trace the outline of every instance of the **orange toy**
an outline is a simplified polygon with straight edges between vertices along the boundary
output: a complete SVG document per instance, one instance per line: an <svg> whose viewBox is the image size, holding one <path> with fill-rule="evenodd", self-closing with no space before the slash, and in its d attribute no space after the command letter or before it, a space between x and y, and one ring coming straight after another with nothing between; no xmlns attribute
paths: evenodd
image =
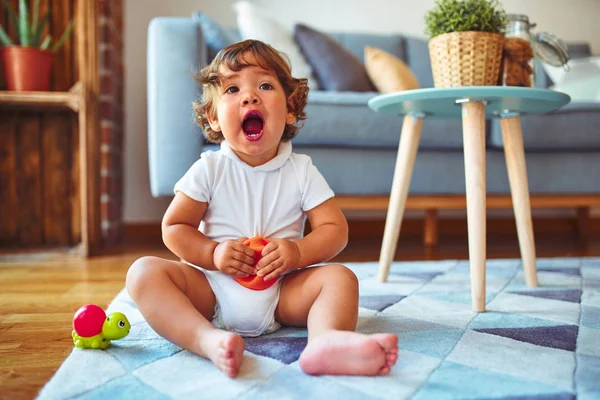
<svg viewBox="0 0 600 400"><path fill-rule="evenodd" d="M251 275L245 278L235 277L236 281L243 286L250 289L255 290L263 290L268 288L277 282L277 278L266 281L264 281L264 277L261 277L257 275ZM263 249L269 242L265 238L259 237L254 237L243 242L243 244L252 248L255 252L254 260L255 260L253 267L256 268L257 263L259 262L262 257L261 253Z"/></svg>

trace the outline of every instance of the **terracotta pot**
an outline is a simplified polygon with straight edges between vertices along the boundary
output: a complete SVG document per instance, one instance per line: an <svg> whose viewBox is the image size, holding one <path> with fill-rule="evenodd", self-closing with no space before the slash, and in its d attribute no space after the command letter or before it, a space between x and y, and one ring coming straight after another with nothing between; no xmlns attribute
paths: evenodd
<svg viewBox="0 0 600 400"><path fill-rule="evenodd" d="M50 87L50 79L53 56L53 52L42 50L38 48L18 46L3 46L1 52L7 89L13 91L48 91Z"/></svg>

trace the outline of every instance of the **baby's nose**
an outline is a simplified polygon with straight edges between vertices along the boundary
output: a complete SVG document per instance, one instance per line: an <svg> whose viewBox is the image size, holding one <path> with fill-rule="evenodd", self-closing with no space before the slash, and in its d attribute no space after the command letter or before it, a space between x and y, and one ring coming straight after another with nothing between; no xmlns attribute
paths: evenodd
<svg viewBox="0 0 600 400"><path fill-rule="evenodd" d="M244 104L246 105L251 103L254 104L258 104L258 97L254 96L247 96L243 101Z"/></svg>

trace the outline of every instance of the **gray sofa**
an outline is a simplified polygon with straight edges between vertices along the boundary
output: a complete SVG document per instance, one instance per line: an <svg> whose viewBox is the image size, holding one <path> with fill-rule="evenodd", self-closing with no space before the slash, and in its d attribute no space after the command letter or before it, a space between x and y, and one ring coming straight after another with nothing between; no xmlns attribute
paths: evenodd
<svg viewBox="0 0 600 400"><path fill-rule="evenodd" d="M207 52L201 28L190 18L165 18L151 20L148 39L148 128L151 189L154 196L172 196L174 184L204 150L217 148L205 142L198 126L194 124L191 103L200 96L199 87L192 78L193 71L206 62ZM381 115L368 108L367 103L376 93L310 91L305 125L293 142L295 152L309 154L337 195L388 195L391 187L402 117ZM575 195L579 194L596 195L600 194L600 104L571 104L547 115L522 116L522 121L530 194ZM465 193L464 162L462 148L462 128L460 120L429 120L425 119L410 188L409 195L460 195ZM407 62L418 78L422 87L433 87L429 56L425 40L393 34L383 35L348 33L333 33L334 37L361 59L364 45L372 45L393 53ZM487 191L491 194L510 194L499 121L490 119L487 123ZM586 43L570 43L571 57L581 57L591 54ZM545 87L552 83L538 64L537 87Z"/></svg>

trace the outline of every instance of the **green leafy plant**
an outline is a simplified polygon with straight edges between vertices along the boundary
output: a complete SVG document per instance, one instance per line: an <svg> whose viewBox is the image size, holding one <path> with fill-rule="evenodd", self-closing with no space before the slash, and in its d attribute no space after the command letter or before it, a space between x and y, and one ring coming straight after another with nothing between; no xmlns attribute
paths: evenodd
<svg viewBox="0 0 600 400"><path fill-rule="evenodd" d="M497 33L503 33L507 20L505 12L498 0L437 0L434 8L427 12L425 16L426 34L432 37L451 32L478 31Z"/></svg>
<svg viewBox="0 0 600 400"><path fill-rule="evenodd" d="M26 0L19 0L19 15L17 15L7 0L4 0L4 5L8 13L10 20L17 31L18 40L13 42L6 32L4 28L0 25L0 40L4 46L16 45L34 47L38 47L42 50L50 50L54 52L60 49L72 31L73 27L73 21L70 21L65 30L58 40L53 45L51 35L46 35L42 41L41 35L50 17L50 12L48 12L39 20L39 6L40 0L35 0L33 10L31 21L29 19L29 12Z"/></svg>

